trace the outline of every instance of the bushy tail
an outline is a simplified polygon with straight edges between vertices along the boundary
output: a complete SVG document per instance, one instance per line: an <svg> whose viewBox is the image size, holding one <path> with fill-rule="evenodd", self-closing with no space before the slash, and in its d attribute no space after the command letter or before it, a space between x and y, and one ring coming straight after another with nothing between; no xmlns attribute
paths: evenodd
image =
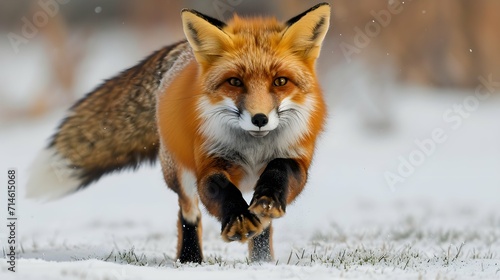
<svg viewBox="0 0 500 280"><path fill-rule="evenodd" d="M179 54L185 49L186 43L182 42L164 48L154 53L137 65L106 81L75 104L52 138L50 144L35 160L27 189L27 196L38 198L52 198L59 197L85 187L98 179L104 174L128 168L137 168L143 161L156 162L159 146L159 139L156 121L156 103L157 93L166 72L171 68Z"/></svg>

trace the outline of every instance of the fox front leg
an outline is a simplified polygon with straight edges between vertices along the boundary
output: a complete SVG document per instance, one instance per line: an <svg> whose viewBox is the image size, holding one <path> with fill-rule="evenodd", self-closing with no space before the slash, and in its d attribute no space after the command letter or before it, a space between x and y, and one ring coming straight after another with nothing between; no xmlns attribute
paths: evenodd
<svg viewBox="0 0 500 280"><path fill-rule="evenodd" d="M270 218L281 218L285 213L286 209L286 205L293 201L296 197L303 189L307 179L307 169L304 163L299 160L293 159L285 159L279 158L271 161L267 166L260 177L256 185L252 200L250 204L249 210L259 217Z"/></svg>
<svg viewBox="0 0 500 280"><path fill-rule="evenodd" d="M236 176L240 172L238 166L234 166L223 159L214 159L202 173L205 174L198 185L198 192L201 200L211 214L218 218L222 225L221 233L222 237L226 242L237 241L244 242L263 232L265 226L260 218L250 212L247 203L244 199L241 192L231 180L231 176Z"/></svg>
<svg viewBox="0 0 500 280"><path fill-rule="evenodd" d="M286 205L293 201L302 190L307 179L307 168L305 164L299 160L291 159L274 159L269 163L257 182L252 200L249 208L250 212L254 214L262 220L269 220L282 217L285 213L286 209ZM251 261L269 261L273 260L272 238L272 227L270 224L263 233L255 237L249 241L249 250Z"/></svg>

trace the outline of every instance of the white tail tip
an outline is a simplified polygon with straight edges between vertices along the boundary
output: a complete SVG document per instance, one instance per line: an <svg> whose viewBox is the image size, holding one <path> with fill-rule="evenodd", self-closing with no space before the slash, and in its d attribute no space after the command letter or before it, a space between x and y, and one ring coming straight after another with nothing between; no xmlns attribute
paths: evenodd
<svg viewBox="0 0 500 280"><path fill-rule="evenodd" d="M53 148L49 148L43 150L38 154L29 170L30 175L26 189L26 196L29 198L44 200L51 200L56 199L71 193L77 190L81 183L81 182L78 178L78 170L72 169L70 166L70 161L64 158Z"/></svg>

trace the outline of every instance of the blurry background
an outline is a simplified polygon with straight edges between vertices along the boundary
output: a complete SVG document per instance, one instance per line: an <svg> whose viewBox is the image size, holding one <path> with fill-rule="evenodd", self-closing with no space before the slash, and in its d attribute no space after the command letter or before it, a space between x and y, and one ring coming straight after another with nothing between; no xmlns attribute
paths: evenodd
<svg viewBox="0 0 500 280"><path fill-rule="evenodd" d="M326 221L343 225L398 221L411 217L418 221L431 220L440 225L447 223L472 227L480 221L493 220L499 226L500 174L500 1L492 0L338 0L330 1L333 12L330 29L317 66L330 110L328 125L320 143L311 173L309 185L294 207L288 208L288 217L277 222L278 227L300 232L323 227ZM42 149L71 104L105 79L134 64L157 48L183 39L180 17L181 8L191 8L222 20L229 19L234 12L244 15L275 15L285 21L320 1L193 0L177 1L155 0L62 0L20 1L0 0L0 158L2 170L14 165L21 173L21 184L27 180L26 170L36 153ZM73 223L75 215L90 224L107 225L112 221L128 219L142 226L142 222L175 236L175 218L172 214L164 221L146 213L177 213L175 195L165 189L158 166L143 169L138 173L109 176L86 190L60 201L44 205L42 211L26 202L25 210L32 224L25 224L25 238L30 239L29 227L35 235L43 229L51 235L51 222L62 231L64 222ZM208 217L208 232L217 238L219 225ZM442 131L444 142L430 140L436 129ZM425 149L415 142L427 143Z"/></svg>
<svg viewBox="0 0 500 280"><path fill-rule="evenodd" d="M196 9L221 20L229 19L234 12L244 15L275 15L284 20L320 1L266 1L224 0L202 1L189 0L179 1L157 0L134 1L70 0L13 1L1 0L0 5L1 58L2 63L0 92L2 117L28 117L37 116L56 106L66 106L89 89L87 83L108 77L123 67L130 65L159 47L183 39L179 11L184 7ZM498 1L490 0L469 1L465 0L446 0L442 1L422 0L402 1L398 0L356 1L339 0L331 1L333 12L331 26L319 66L323 77L329 76L329 70L342 72L326 79L335 79L346 73L346 68L364 71L371 85L379 87L363 94L366 110L379 110L384 112L371 112L374 124L387 125L389 110L383 85L389 83L400 83L445 89L473 89L478 85L478 75L500 77L500 35L498 29L500 19L496 16L500 8ZM353 80L342 78L336 85L342 87ZM27 82L19 83L17 79L21 74ZM30 102L21 101L29 98Z"/></svg>

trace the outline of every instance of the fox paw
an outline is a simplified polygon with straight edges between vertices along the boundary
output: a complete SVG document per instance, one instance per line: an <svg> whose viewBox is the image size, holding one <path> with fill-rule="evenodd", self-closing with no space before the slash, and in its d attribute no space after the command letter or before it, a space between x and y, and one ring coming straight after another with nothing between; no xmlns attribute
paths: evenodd
<svg viewBox="0 0 500 280"><path fill-rule="evenodd" d="M249 209L250 212L260 218L278 218L282 217L285 213L284 207L276 200L266 196L262 196L258 198L254 197L250 206Z"/></svg>
<svg viewBox="0 0 500 280"><path fill-rule="evenodd" d="M252 238L257 235L261 234L264 229L264 227L260 219L256 216L250 213L246 213L244 214L236 215L232 216L227 224L223 228L222 232L222 236L223 240L227 242L236 241L244 242Z"/></svg>

